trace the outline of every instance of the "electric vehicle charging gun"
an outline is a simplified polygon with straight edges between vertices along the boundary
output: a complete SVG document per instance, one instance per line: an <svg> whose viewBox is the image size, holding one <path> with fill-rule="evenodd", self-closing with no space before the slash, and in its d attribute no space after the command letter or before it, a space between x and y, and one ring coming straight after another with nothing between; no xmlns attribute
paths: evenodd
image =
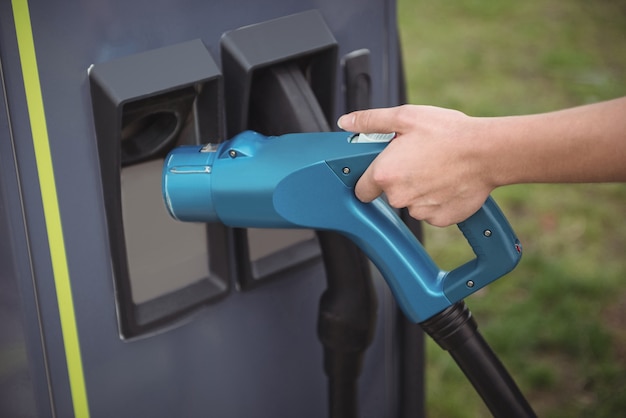
<svg viewBox="0 0 626 418"><path fill-rule="evenodd" d="M232 227L287 228L305 228L336 231L346 236L361 248L383 275L403 312L413 322L423 322L512 270L521 259L521 245L508 222L490 196L479 211L458 225L477 257L451 271L444 271L437 266L419 242L381 197L368 204L360 202L354 194L354 186L367 167L384 148L390 139L367 140L363 135L342 132L302 133L268 137L252 131L246 131L225 142L200 146L184 146L173 149L165 160L162 182L164 200L171 215L178 220L194 222L220 222Z"/></svg>

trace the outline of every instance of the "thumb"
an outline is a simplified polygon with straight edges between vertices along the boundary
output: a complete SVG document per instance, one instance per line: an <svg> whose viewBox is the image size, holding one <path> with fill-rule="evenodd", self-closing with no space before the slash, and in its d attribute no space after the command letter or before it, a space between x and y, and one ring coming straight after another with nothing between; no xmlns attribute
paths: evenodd
<svg viewBox="0 0 626 418"><path fill-rule="evenodd" d="M372 109L352 112L342 116L338 119L337 124L341 129L348 131L362 133L380 133L399 132L396 125L395 108L381 108L379 109Z"/></svg>
<svg viewBox="0 0 626 418"><path fill-rule="evenodd" d="M383 191L374 181L372 177L372 171L371 166L367 168L356 184L355 189L355 194L358 199L363 202L366 203L370 202L378 197Z"/></svg>

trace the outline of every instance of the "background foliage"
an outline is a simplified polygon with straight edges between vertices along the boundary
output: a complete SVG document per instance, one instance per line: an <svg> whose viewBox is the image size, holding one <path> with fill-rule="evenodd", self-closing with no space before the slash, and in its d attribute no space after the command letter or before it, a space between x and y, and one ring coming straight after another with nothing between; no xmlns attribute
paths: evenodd
<svg viewBox="0 0 626 418"><path fill-rule="evenodd" d="M502 188L493 193L524 244L524 256L517 270L467 299L483 334L510 371L540 417L622 417L626 408L626 320L626 184L584 184L580 185L524 185ZM463 0L440 2L420 0L398 0L398 12L410 102L456 108L476 117L543 112L626 95L626 2L622 0L531 0L523 2L501 2L490 0ZM450 357L429 340L427 356L427 416L442 418L481 417L490 415ZM472 257L457 228L426 228L426 247L439 264L451 268Z"/></svg>

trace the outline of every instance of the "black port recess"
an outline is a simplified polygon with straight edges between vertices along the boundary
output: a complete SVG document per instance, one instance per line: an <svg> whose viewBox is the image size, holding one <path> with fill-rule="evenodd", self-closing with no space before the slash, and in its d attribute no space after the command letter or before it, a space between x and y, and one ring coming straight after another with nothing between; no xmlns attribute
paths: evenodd
<svg viewBox="0 0 626 418"><path fill-rule="evenodd" d="M338 49L338 45L332 33L318 11L313 10L248 26L225 33L221 41L221 54L226 102L227 130L229 137L248 129L254 130L266 135L279 135L292 132L328 131L334 112L334 98ZM268 279L280 277L321 257L321 251L314 232L309 230L234 229L234 235L239 285L244 289L263 283ZM263 244L261 248L256 248L255 241Z"/></svg>
<svg viewBox="0 0 626 418"><path fill-rule="evenodd" d="M93 113L98 148L117 307L121 338L130 338L155 332L176 323L201 307L217 300L228 293L230 280L228 230L221 224L187 224L170 219L161 197L161 171L164 156L176 145L218 142L224 139L223 89L221 72L200 39L92 65L89 72Z"/></svg>
<svg viewBox="0 0 626 418"><path fill-rule="evenodd" d="M255 122L250 112L250 102L254 91L262 89L267 71L272 71L284 65L293 65L299 68L310 87L327 121L332 119L334 112L334 97L338 48L335 38L318 11L313 10L248 26L225 33L221 41L221 54L226 96L227 116L227 133L229 137L250 128Z"/></svg>

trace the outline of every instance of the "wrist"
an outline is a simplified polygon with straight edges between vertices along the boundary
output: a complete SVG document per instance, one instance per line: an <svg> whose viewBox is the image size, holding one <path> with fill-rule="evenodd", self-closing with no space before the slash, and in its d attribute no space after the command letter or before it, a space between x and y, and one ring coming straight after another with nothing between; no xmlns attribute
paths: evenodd
<svg viewBox="0 0 626 418"><path fill-rule="evenodd" d="M480 160L484 182L493 188L516 184L538 182L554 161L550 161L553 154L545 141L541 145L542 138L533 134L534 126L538 121L534 120L535 116L505 116L501 117L488 117L478 118L477 128Z"/></svg>
<svg viewBox="0 0 626 418"><path fill-rule="evenodd" d="M498 187L510 184L513 180L510 175L507 168L510 164L506 159L506 154L505 149L507 146L504 141L501 134L497 133L499 123L498 118L480 117L472 117L472 129L469 130L470 135L470 139L467 143L469 148L468 152L475 167L475 173L484 185L492 190Z"/></svg>

